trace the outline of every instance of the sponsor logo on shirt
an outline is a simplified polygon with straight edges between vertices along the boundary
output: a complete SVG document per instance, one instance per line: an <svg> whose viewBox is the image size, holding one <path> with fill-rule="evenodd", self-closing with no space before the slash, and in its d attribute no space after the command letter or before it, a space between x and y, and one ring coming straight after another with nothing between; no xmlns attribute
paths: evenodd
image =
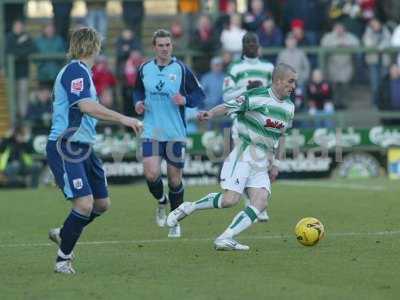
<svg viewBox="0 0 400 300"><path fill-rule="evenodd" d="M265 124L264 127L272 128L281 129L285 126L284 125L283 123L278 121L274 121L270 119L267 119Z"/></svg>
<svg viewBox="0 0 400 300"><path fill-rule="evenodd" d="M165 82L161 80L160 80L156 86L156 89L159 91L161 91L163 88L165 84Z"/></svg>
<svg viewBox="0 0 400 300"><path fill-rule="evenodd" d="M84 83L83 78L78 78L71 81L71 93L79 96L80 94L80 92L82 92L84 88Z"/></svg>

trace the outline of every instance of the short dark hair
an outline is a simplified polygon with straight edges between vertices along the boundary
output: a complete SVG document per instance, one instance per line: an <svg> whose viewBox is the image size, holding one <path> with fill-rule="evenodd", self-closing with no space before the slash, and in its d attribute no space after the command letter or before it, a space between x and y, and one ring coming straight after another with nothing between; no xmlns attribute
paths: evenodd
<svg viewBox="0 0 400 300"><path fill-rule="evenodd" d="M295 74L297 73L295 69L291 66L285 63L279 63L274 69L272 75L272 82L276 82L276 80L281 79L289 72L291 72Z"/></svg>
<svg viewBox="0 0 400 300"><path fill-rule="evenodd" d="M162 29L157 29L153 34L152 41L153 47L156 43L156 39L159 38L164 38L166 37L171 38L171 34L168 30Z"/></svg>
<svg viewBox="0 0 400 300"><path fill-rule="evenodd" d="M248 32L243 36L242 41L242 45L243 45L250 40L254 40L258 43L257 44L259 43L259 39L257 34L253 32Z"/></svg>

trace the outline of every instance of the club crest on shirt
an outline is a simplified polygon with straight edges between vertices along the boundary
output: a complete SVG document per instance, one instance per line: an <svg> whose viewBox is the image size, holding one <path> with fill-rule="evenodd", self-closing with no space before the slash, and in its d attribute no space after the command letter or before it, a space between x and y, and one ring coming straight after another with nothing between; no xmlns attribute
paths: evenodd
<svg viewBox="0 0 400 300"><path fill-rule="evenodd" d="M82 92L84 88L84 83L83 78L78 78L71 81L71 93L79 96L80 92Z"/></svg>
<svg viewBox="0 0 400 300"><path fill-rule="evenodd" d="M242 104L244 103L246 99L245 96L242 95L237 97L236 96L235 100L238 104Z"/></svg>
<svg viewBox="0 0 400 300"><path fill-rule="evenodd" d="M73 179L73 185L75 189L79 190L83 188L83 182L81 178L76 178L78 179Z"/></svg>
<svg viewBox="0 0 400 300"><path fill-rule="evenodd" d="M177 77L176 74L169 74L168 76L171 81L176 81Z"/></svg>

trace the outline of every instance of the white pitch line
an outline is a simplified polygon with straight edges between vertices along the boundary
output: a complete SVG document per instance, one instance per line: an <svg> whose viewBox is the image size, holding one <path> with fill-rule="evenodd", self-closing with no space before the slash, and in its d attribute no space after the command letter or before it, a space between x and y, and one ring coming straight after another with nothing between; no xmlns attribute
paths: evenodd
<svg viewBox="0 0 400 300"><path fill-rule="evenodd" d="M212 241L216 238L182 238L180 239L160 239L138 240L127 240L105 241L98 241L78 242L77 245L85 245L89 246L100 245L127 244L150 244L176 242L207 242ZM395 231L366 232L355 232L333 233L328 233L328 236L337 237L362 236L366 237L371 236L383 236L400 235L400 229ZM0 248L8 248L31 247L45 247L54 246L54 243L17 243L13 244L0 244ZM294 236L290 235L266 235L264 236L258 236L242 237L241 240L258 240L281 239L290 238Z"/></svg>
<svg viewBox="0 0 400 300"><path fill-rule="evenodd" d="M293 186L302 186L327 188L338 189L350 189L354 190L375 191L380 191L384 190L384 186L369 186L360 184L342 183L334 183L314 182L316 181L309 182L301 181L287 180L286 180L279 181L279 184Z"/></svg>

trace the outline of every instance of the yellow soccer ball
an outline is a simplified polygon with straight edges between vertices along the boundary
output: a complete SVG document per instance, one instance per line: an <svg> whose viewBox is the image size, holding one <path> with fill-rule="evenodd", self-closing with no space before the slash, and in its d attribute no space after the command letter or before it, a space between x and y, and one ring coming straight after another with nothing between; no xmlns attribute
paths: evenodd
<svg viewBox="0 0 400 300"><path fill-rule="evenodd" d="M319 242L323 238L325 234L324 226L318 219L311 217L307 217L300 220L295 227L295 233L297 241L301 244L305 246L313 246Z"/></svg>

